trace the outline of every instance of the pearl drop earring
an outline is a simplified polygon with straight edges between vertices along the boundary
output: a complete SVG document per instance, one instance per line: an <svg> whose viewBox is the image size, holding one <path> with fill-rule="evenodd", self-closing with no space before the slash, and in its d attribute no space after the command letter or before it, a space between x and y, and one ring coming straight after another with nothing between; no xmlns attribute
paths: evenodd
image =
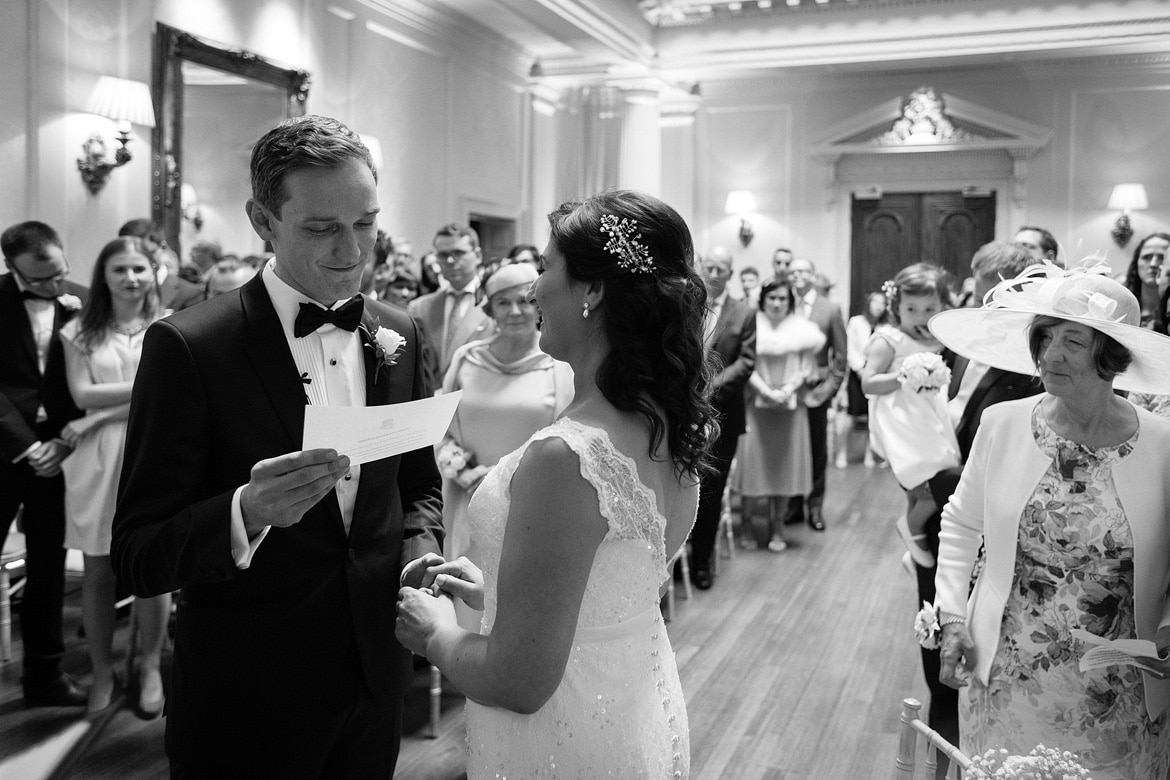
<svg viewBox="0 0 1170 780"><path fill-rule="evenodd" d="M587 301L583 303L582 317L587 319L589 316L589 305Z"/></svg>

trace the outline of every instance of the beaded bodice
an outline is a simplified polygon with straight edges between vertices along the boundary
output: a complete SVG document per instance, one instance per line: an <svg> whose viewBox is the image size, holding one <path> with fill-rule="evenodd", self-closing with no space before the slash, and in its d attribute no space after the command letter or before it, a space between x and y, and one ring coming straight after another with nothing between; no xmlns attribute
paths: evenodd
<svg viewBox="0 0 1170 780"><path fill-rule="evenodd" d="M615 448L605 430L586 426L565 417L534 434L521 448L504 457L484 479L471 504L473 542L481 552L485 582L485 613L483 631L489 634L495 618L499 560L510 506L510 482L529 444L553 436L564 440L580 459L582 477L597 490L600 510L609 528L596 554L577 623L582 628L605 626L623 621L656 605L659 585L667 579L667 556L664 539L666 522L650 490L639 480L635 461Z"/></svg>

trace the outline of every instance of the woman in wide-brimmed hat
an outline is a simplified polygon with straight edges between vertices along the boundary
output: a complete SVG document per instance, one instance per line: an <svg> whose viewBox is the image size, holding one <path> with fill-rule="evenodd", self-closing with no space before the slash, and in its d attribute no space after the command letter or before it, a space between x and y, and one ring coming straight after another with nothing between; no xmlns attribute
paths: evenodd
<svg viewBox="0 0 1170 780"><path fill-rule="evenodd" d="M1170 385L1170 338L1140 327L1139 301L1100 266L1063 270L1047 263L997 285L982 308L946 311L930 320L931 333L957 353L1001 369L1039 375L1045 394L997 405L985 412L958 489L943 511L936 585L941 628L942 682L969 687L960 704L962 747L969 755L997 747L1022 754L1041 743L1077 753L1096 779L1170 777L1169 661L1145 658L1153 672L1122 664L1082 671L1078 662L1089 646L1076 637L1079 629L1109 640L1153 640L1163 658L1170 647L1170 606L1165 595L1170 573L1170 423L1133 406L1113 390L1164 392ZM972 589L969 582L981 543L985 547L983 565Z"/></svg>

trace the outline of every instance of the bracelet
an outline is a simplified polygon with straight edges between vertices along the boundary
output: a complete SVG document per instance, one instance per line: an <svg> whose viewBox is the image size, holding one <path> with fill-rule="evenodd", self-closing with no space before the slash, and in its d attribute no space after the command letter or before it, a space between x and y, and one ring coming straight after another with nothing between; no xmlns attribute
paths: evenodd
<svg viewBox="0 0 1170 780"><path fill-rule="evenodd" d="M966 624L966 618L962 616L950 616L940 621L940 629L950 624Z"/></svg>

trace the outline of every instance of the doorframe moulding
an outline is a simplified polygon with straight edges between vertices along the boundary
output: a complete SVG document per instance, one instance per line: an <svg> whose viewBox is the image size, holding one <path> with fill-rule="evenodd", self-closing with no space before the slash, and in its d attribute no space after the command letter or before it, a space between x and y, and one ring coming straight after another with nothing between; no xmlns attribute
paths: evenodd
<svg viewBox="0 0 1170 780"><path fill-rule="evenodd" d="M844 185L856 184L839 180L838 165L843 158L849 156L867 157L893 155L968 152L987 154L1003 153L1011 159L1011 176L1001 184L1010 205L1010 219L1014 224L1023 220L1027 199L1028 159L1048 144L1054 135L1051 129L946 93L941 93L938 116L944 121L952 118L990 131L986 136L959 131L951 139L926 142L878 140L883 134L887 136L908 114L906 97L898 96L857 114L826 130L809 148L809 155L825 164L824 185L827 210L835 207ZM866 133L873 133L868 141L859 142L854 140ZM955 176L952 172L944 178L953 182ZM872 182L881 187L883 182Z"/></svg>

